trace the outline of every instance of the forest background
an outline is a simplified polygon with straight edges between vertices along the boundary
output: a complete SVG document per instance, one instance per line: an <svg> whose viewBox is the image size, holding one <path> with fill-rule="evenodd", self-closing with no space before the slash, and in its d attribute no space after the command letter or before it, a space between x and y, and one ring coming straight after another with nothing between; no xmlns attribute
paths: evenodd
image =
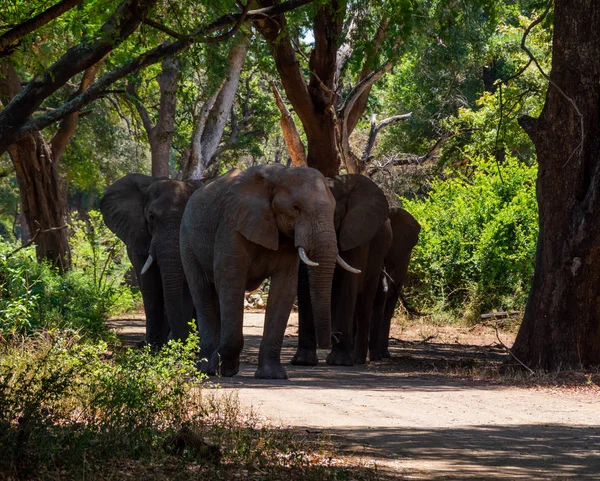
<svg viewBox="0 0 600 481"><path fill-rule="evenodd" d="M346 97L370 72L379 74L369 87L362 112L349 139L350 155L363 161L362 170L385 190L391 205L402 205L422 223L421 239L413 254L410 280L404 293L411 306L440 320L477 320L481 312L523 310L533 274L537 228L535 189L536 163L533 145L516 121L523 115L539 116L545 96L546 80L533 65L523 71L529 57L520 45L526 28L540 15L543 1L455 2L435 1L415 3L397 0L375 5L371 2L348 2L342 47L337 54L347 56L337 70L339 97ZM308 139L293 106L288 102L268 42L245 23L229 38L219 42L193 43L185 52L139 70L113 84L80 112L67 141L55 148L66 122L52 124L41 132L54 149L54 165L62 187L53 202L63 203L69 225L61 231L68 237L70 272L56 278L52 264L37 264L33 248L13 251L36 236L35 224L27 221L27 211L10 153L0 156L0 227L2 235L4 290L0 305L2 331L11 332L79 316L84 323L133 307L136 295L123 280L129 268L124 248L103 225L96 210L104 188L128 172L157 173L175 178L191 173L210 175L261 163L291 163L279 119L286 114L294 120L304 146ZM22 38L1 61L25 83L55 62L57 57L103 25L118 3L88 0ZM193 30L199 18L216 18L237 8L234 3L206 1L157 4L153 13L164 25L142 22L136 33L95 66L95 78L156 45ZM287 25L302 71L307 69L314 38L312 21L319 4L302 7L287 15ZM528 34L527 45L543 67L550 66L551 20L550 16ZM33 114L34 118L56 110L84 88L87 71L51 94ZM2 12L5 29L45 11L50 2L14 2Z"/></svg>

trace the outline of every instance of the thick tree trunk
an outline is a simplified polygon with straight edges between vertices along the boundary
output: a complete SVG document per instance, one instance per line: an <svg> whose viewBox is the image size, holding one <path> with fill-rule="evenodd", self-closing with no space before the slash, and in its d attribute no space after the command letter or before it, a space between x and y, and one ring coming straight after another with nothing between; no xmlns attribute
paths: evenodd
<svg viewBox="0 0 600 481"><path fill-rule="evenodd" d="M36 245L37 259L48 259L62 271L70 269L70 253L66 226L68 209L58 165L60 159L76 130L79 118L79 112L73 112L64 118L50 142L47 142L39 131L28 134L9 146L8 151L15 168L23 211L30 234ZM21 83L16 71L12 65L6 62L0 62L0 101L6 106L21 93ZM103 60L102 58L98 63L88 68L82 77L76 95L86 91L93 82Z"/></svg>
<svg viewBox="0 0 600 481"><path fill-rule="evenodd" d="M600 364L600 67L600 2L585 0L556 0L552 68L545 106L539 119L521 118L521 124L536 146L539 166L537 189L539 208L539 235L534 279L523 322L513 348L514 354L529 367L550 370L584 367Z"/></svg>
<svg viewBox="0 0 600 481"><path fill-rule="evenodd" d="M169 58L162 62L162 72L157 78L160 88L160 95L159 114L156 124L152 130L151 144L152 166L152 176L157 177L168 177L169 173L169 160L174 130L176 112L177 98L176 94L180 77L180 69L181 65L178 59L174 58Z"/></svg>
<svg viewBox="0 0 600 481"><path fill-rule="evenodd" d="M373 83L390 70L392 64L388 62L378 69L374 70L387 29L390 20L383 19L365 56L358 82L340 108L339 82L344 63L353 54L350 43L339 44L342 34L344 17L348 6L347 2L335 0L318 5L313 25L315 44L309 60L310 76L307 83L303 76L293 43L288 32L284 15L275 16L275 21L268 19L259 19L253 22L266 41L270 49L287 96L303 126L307 141L307 165L319 170L326 176L337 176L342 165L352 172L359 172L359 159L350 151L348 139L366 108L367 102ZM347 34L356 28L355 15L351 13ZM263 8L276 4L276 0L258 0Z"/></svg>
<svg viewBox="0 0 600 481"><path fill-rule="evenodd" d="M36 252L39 259L45 258L49 260L62 271L67 270L70 266L70 254L68 240L68 233L66 228L67 214L65 198L61 189L62 183L55 164L52 160L52 154L47 144L39 132L27 136L9 147L9 153L16 171L19 187L23 210L29 231L36 245Z"/></svg>

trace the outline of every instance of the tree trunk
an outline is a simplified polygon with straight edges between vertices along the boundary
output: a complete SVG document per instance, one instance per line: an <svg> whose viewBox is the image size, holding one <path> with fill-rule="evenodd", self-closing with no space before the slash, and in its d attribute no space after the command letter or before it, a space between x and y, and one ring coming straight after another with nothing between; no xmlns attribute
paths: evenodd
<svg viewBox="0 0 600 481"><path fill-rule="evenodd" d="M306 166L307 162L305 150L293 118L282 99L278 89L274 83L272 83L271 88L281 115L280 118L280 124L285 142L291 161L294 166Z"/></svg>
<svg viewBox="0 0 600 481"><path fill-rule="evenodd" d="M310 56L309 63L310 78L306 81L303 76L293 43L288 31L284 15L277 15L273 19L256 19L254 24L268 44L288 99L302 123L307 138L307 165L321 171L325 176L332 177L338 174L341 166L345 166L351 171L358 171L358 160L349 147L349 137L366 108L367 102L373 83L390 70L392 65L389 61L376 71L373 67L377 62L382 43L385 38L389 20L383 19L365 56L362 69L355 86L339 110L339 81L343 67L342 63L347 62L352 52L350 43L338 44L342 36L343 22L348 2L335 0L316 7L313 28L315 46ZM346 33L350 34L355 27L355 15L351 13ZM260 7L275 5L277 0L259 0Z"/></svg>
<svg viewBox="0 0 600 481"><path fill-rule="evenodd" d="M65 197L61 189L62 183L55 164L52 160L52 153L42 136L39 132L27 136L9 147L9 153L16 171L23 209L28 229L34 239L38 259L44 258L49 260L62 271L67 270L70 266L70 255L66 225L67 215Z"/></svg>
<svg viewBox="0 0 600 481"><path fill-rule="evenodd" d="M183 180L201 178L208 167L213 164L228 119L234 102L242 69L248 50L250 39L243 31L235 39L228 56L229 71L220 88L203 106L199 119L192 135L190 156L183 170Z"/></svg>
<svg viewBox="0 0 600 481"><path fill-rule="evenodd" d="M152 173L152 177L168 177L169 173L169 160L174 128L176 112L177 98L176 94L180 77L180 69L181 65L178 59L174 58L169 58L162 62L162 72L157 78L160 88L160 101L158 118L156 124L152 130L151 139Z"/></svg>
<svg viewBox="0 0 600 481"><path fill-rule="evenodd" d="M38 259L48 259L62 271L70 269L70 253L66 226L68 212L66 196L63 190L62 181L58 168L58 163L76 130L79 118L79 112L73 112L64 118L50 142L46 141L40 132L34 132L26 135L8 147L8 151L15 168L23 211L30 234L36 245L36 252ZM18 74L12 65L7 62L0 62L0 101L6 106L21 93L21 84ZM85 92L93 82L103 60L85 70L75 95Z"/></svg>
<svg viewBox="0 0 600 481"><path fill-rule="evenodd" d="M600 364L600 138L598 131L600 121L600 2L585 0L555 0L552 70L544 109L538 119L524 117L519 121L535 144L539 166L537 189L539 209L539 234L534 279L523 322L513 348L514 355L531 368L550 370L585 367Z"/></svg>

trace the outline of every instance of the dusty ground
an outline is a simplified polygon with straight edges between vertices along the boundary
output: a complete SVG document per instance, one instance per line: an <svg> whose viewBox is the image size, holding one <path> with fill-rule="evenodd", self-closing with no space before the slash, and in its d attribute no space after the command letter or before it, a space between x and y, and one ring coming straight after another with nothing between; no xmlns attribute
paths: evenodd
<svg viewBox="0 0 600 481"><path fill-rule="evenodd" d="M322 363L314 368L290 366L289 361L295 350L297 326L296 315L291 316L282 354L290 379L286 381L257 380L253 378L262 331L263 313L247 313L245 320L245 345L241 372L237 377L217 379L224 392L236 392L242 404L285 426L332 433L346 449L375 462L388 479L545 479L600 479L600 391L597 386L597 378L575 373L556 378L537 378L533 381L516 378L500 378L494 373L507 354L497 344L495 332L490 329L441 328L416 324L404 329L396 327L391 344L392 359L364 366L346 367L330 367ZM144 326L139 320L115 322L119 326L131 324L125 331L134 340ZM509 345L513 342L510 334L501 334L502 341Z"/></svg>

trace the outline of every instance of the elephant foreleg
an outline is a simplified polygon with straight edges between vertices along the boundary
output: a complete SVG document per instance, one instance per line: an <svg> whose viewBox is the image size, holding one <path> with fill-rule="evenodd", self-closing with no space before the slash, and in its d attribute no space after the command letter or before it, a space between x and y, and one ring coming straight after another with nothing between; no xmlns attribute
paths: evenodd
<svg viewBox="0 0 600 481"><path fill-rule="evenodd" d="M382 358L390 358L389 347L389 341L391 321L393 317L399 296L399 290L395 289L393 295L389 296L386 301L378 341L378 350Z"/></svg>
<svg viewBox="0 0 600 481"><path fill-rule="evenodd" d="M379 276L374 277L365 282L364 289L360 296L358 296L355 313L355 327L356 325L354 348L354 360L355 364L364 364L366 361L371 323L372 314L374 302L377 292L377 287Z"/></svg>
<svg viewBox="0 0 600 481"><path fill-rule="evenodd" d="M259 352L258 367L254 377L264 379L287 379L287 374L280 361L280 357L284 335L296 292L297 272L297 262L294 258L294 262L285 269L276 271L271 278L271 283L265 318L264 330Z"/></svg>
<svg viewBox="0 0 600 481"><path fill-rule="evenodd" d="M308 269L304 263L299 264L298 279L298 288L297 292L298 298L298 332L298 344L296 353L292 359L291 364L296 365L313 366L318 364L316 330L310 296L310 289L308 273Z"/></svg>
<svg viewBox="0 0 600 481"><path fill-rule="evenodd" d="M380 337L383 333L383 328L382 328L384 312L385 310L388 293L384 292L382 284L382 278L380 277L376 296L373 307L371 319L371 325L369 337L369 359L372 361L377 361L382 359L381 353L379 350L379 343Z"/></svg>
<svg viewBox="0 0 600 481"><path fill-rule="evenodd" d="M244 345L243 332L244 298L246 275L235 275L217 281L217 288L221 321L220 326L220 341L218 350L209 361L209 370L218 372L225 377L235 376L239 371L239 357ZM228 270L233 273L238 271Z"/></svg>
<svg viewBox="0 0 600 481"><path fill-rule="evenodd" d="M332 365L342 365L349 366L353 365L353 325L359 280L361 275L351 274L336 266L336 271L334 275L332 294L332 336L334 340L332 349L326 359L327 364ZM352 265L361 265L355 261L355 257L344 254L344 259Z"/></svg>
<svg viewBox="0 0 600 481"><path fill-rule="evenodd" d="M146 342L157 349L167 343L169 332L169 326L166 318L161 275L158 265L154 264L143 274L141 274L142 267L146 261L147 255L139 255L128 251L129 257L134 267L142 295L146 319Z"/></svg>

